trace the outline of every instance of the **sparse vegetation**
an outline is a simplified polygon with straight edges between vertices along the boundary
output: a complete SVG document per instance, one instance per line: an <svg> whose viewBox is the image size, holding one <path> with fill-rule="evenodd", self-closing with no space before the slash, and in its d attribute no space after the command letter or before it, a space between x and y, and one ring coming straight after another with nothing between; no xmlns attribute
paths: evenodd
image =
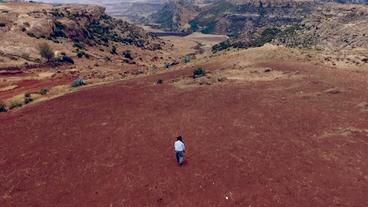
<svg viewBox="0 0 368 207"><path fill-rule="evenodd" d="M54 56L54 52L50 46L46 43L42 43L38 45L39 55L40 53L41 57L47 59L48 63Z"/></svg>
<svg viewBox="0 0 368 207"><path fill-rule="evenodd" d="M10 104L9 109L11 110L18 107L22 107L23 104L19 102L14 100L15 101L11 101Z"/></svg>
<svg viewBox="0 0 368 207"><path fill-rule="evenodd" d="M24 104L28 104L32 102L33 100L32 95L31 97L31 93L25 93L24 98Z"/></svg>
<svg viewBox="0 0 368 207"><path fill-rule="evenodd" d="M201 67L196 69L193 71L193 77L192 75L193 79L198 78L204 76L205 76L206 73L205 70Z"/></svg>
<svg viewBox="0 0 368 207"><path fill-rule="evenodd" d="M233 41L226 40L226 41L220 43L215 45L211 48L213 53L230 48L243 48L256 47L260 47L267 43L271 42L275 39L281 37L279 36L284 34L284 33L281 29L274 27L270 27L272 28L268 28L264 29L260 35L254 34L253 35L253 40L250 40L246 42L244 42L237 40L233 39Z"/></svg>
<svg viewBox="0 0 368 207"><path fill-rule="evenodd" d="M277 28L267 28L262 32L260 37L256 39L256 41L255 42L250 44L250 47L260 47L267 43L271 42L274 39L278 37L278 36L282 31L281 29Z"/></svg>
<svg viewBox="0 0 368 207"><path fill-rule="evenodd" d="M220 42L220 43L213 46L212 48L212 52L215 53L219 51L224 50L230 47L231 47L231 45L229 41L228 40L226 41Z"/></svg>
<svg viewBox="0 0 368 207"><path fill-rule="evenodd" d="M86 85L86 81L82 78L77 78L79 79L76 79L73 81L71 86L74 87L79 87L85 85Z"/></svg>

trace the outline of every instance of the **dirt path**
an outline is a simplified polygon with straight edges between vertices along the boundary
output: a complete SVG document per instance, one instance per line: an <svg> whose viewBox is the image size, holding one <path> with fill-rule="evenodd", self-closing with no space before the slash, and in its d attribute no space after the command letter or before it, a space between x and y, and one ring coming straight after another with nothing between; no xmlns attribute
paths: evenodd
<svg viewBox="0 0 368 207"><path fill-rule="evenodd" d="M368 74L348 71L337 71L306 64L278 62L268 62L260 65L284 72L298 72L304 79L283 79L271 81L245 82L178 89L168 82L181 75L190 75L192 69L173 72L80 91L51 100L0 115L0 206L306 206L368 206L368 180L368 114L356 105L368 100ZM172 146L175 135L183 135L187 148L187 164L182 168L176 166ZM153 84L159 77L165 81L161 86Z"/></svg>

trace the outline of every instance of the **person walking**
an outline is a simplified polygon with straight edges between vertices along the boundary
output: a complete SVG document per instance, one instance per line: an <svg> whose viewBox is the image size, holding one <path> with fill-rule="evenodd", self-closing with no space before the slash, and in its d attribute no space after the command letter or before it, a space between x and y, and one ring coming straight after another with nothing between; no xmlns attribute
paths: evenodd
<svg viewBox="0 0 368 207"><path fill-rule="evenodd" d="M183 141L182 136L178 136L177 139L174 144L174 148L176 156L177 163L181 166L183 165L184 160L185 146Z"/></svg>

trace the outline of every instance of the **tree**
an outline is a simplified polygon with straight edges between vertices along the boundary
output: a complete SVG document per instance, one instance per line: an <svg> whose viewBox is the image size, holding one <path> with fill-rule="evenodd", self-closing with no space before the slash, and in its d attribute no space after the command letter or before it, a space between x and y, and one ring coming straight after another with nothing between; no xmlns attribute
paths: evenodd
<svg viewBox="0 0 368 207"><path fill-rule="evenodd" d="M54 56L54 52L50 46L46 43L42 43L38 45L39 54L44 58L47 59L48 63Z"/></svg>

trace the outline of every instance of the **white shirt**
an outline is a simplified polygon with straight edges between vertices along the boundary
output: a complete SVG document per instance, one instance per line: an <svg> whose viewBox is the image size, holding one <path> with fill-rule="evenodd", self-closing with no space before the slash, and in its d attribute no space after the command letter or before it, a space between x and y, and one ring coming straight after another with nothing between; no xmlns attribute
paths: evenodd
<svg viewBox="0 0 368 207"><path fill-rule="evenodd" d="M175 151L184 151L185 150L185 146L184 143L178 140L174 143L174 147Z"/></svg>

